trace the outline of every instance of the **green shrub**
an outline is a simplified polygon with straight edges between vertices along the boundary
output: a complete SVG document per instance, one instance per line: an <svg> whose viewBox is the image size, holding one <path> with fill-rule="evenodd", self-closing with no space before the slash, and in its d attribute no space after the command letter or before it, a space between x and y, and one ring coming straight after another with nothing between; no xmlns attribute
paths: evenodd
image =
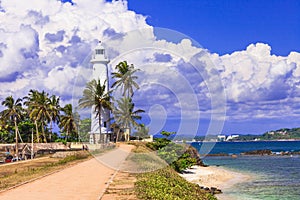
<svg viewBox="0 0 300 200"><path fill-rule="evenodd" d="M156 171L138 175L135 185L137 197L141 199L156 200L177 200L175 199L182 200L216 200L216 198L210 194L205 192L200 189L198 185L188 182L183 178L178 175L172 168L168 167Z"/></svg>

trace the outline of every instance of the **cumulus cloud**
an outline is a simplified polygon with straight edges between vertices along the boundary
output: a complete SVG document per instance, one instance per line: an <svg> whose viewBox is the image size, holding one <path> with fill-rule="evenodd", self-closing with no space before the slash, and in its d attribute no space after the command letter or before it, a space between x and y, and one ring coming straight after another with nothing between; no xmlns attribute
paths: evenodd
<svg viewBox="0 0 300 200"><path fill-rule="evenodd" d="M163 106L167 113L168 117L184 116L188 118L197 118L201 115L207 118L214 117L218 120L224 120L226 108L227 110L227 119L246 119L250 115L257 118L270 117L275 117L285 112L291 116L300 114L298 104L300 93L300 53L292 52L286 57L271 54L271 46L261 43L251 44L243 50L224 55L213 54L187 38L176 41L158 38L153 31L171 34L175 37L177 33L170 30L157 29L146 24L145 17L127 9L127 1L118 1L106 2L102 0L72 0L73 4L50 0L1 0L0 8L0 100L13 93L17 97L23 97L31 88L48 91L62 97L63 101L69 103L78 99L86 83L91 77L91 68L90 61L91 51L101 39L106 49L107 55L110 60L110 71L118 62L126 60L142 70L139 72L141 89L136 92L135 99L143 109L150 111L151 105L158 104Z"/></svg>
<svg viewBox="0 0 300 200"><path fill-rule="evenodd" d="M84 87L82 79L88 80L86 72L83 68L90 68L89 61L91 51L99 39L107 38L133 30L148 27L143 16L135 14L127 9L127 3L124 1L115 1L108 3L102 0L95 1L91 0L74 0L73 4L50 0L32 0L28 1L12 0L4 0L0 2L1 9L0 16L0 75L1 89L0 87L1 100L10 94L23 95L31 88L49 91L53 92L57 95L64 96L68 98L72 98L72 91L71 87ZM79 72L85 73L84 77L77 76Z"/></svg>

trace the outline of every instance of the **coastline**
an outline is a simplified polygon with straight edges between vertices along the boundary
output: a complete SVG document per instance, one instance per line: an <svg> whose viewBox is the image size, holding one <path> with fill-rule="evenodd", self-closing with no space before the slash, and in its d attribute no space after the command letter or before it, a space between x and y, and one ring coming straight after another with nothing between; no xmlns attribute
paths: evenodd
<svg viewBox="0 0 300 200"><path fill-rule="evenodd" d="M229 197L226 193L228 191L235 185L239 183L244 182L251 180L251 176L247 174L237 172L226 169L221 167L213 166L204 167L200 166L194 166L189 169L185 170L185 173L179 174L188 181L194 183L198 184L200 186L209 187L207 188L215 187L222 190L223 193L214 195L219 199L222 200L233 199L233 197Z"/></svg>

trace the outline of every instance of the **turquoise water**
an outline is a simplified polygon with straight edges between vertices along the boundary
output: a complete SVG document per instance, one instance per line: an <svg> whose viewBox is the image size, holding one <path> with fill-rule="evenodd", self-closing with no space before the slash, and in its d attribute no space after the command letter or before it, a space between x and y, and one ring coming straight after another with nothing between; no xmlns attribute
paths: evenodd
<svg viewBox="0 0 300 200"><path fill-rule="evenodd" d="M254 175L252 180L243 183L239 183L229 190L225 191L225 195L231 195L240 200L300 200L300 156L298 155L291 156L239 156L236 158L231 158L230 156L218 157L211 157L207 156L203 158L204 162L209 165L219 165L236 171L249 173ZM222 143L216 144L215 148L211 151L214 153L240 153L246 151L255 150L256 147L262 147L257 149L270 149L275 152L286 151L298 151L300 148L300 141L296 142L250 142L243 142L238 144L235 142ZM201 144L192 144L200 149Z"/></svg>

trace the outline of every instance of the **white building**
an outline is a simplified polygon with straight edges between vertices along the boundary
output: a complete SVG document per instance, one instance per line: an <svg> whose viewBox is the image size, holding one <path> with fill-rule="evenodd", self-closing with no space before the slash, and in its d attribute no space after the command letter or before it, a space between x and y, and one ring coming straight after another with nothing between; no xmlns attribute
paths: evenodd
<svg viewBox="0 0 300 200"><path fill-rule="evenodd" d="M219 135L217 137L219 142L220 141L225 141L226 140L226 136L224 135Z"/></svg>
<svg viewBox="0 0 300 200"><path fill-rule="evenodd" d="M112 134L110 127L110 112L108 109L104 108L102 109L100 122L101 126L99 126L99 118L94 111L94 107L93 105L91 112L91 126L90 139L90 143L99 143L108 142L110 138L111 132ZM100 79L100 81L101 85L106 84L106 88L105 89L107 93L109 90L108 69L108 65L109 61L106 56L105 54L105 50L101 43L99 43L97 47L96 47L92 56L91 62L93 65L93 70L92 79L96 80ZM101 129L101 136L100 133L100 127Z"/></svg>
<svg viewBox="0 0 300 200"><path fill-rule="evenodd" d="M239 137L239 135L231 135L227 137L226 141L235 140L233 139L238 139Z"/></svg>

